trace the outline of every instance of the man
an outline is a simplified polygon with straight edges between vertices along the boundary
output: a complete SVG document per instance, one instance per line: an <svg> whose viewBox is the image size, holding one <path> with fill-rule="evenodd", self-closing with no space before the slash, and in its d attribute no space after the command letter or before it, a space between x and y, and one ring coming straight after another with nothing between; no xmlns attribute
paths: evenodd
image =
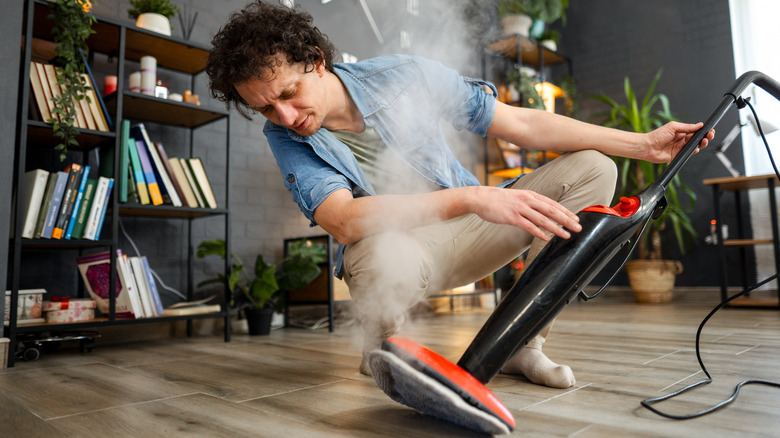
<svg viewBox="0 0 780 438"><path fill-rule="evenodd" d="M495 100L496 90L490 83L462 77L436 62L415 56L387 56L352 64L333 64L335 48L312 24L312 17L303 10L257 2L234 14L214 38L207 68L212 94L248 118L256 112L267 118L264 131L286 185L304 215L343 244L343 265L337 269L347 283L364 330L364 360L360 370L368 375L365 356L402 325L407 310L428 295L482 279L529 248L531 260L554 234L566 239L581 229L575 212L594 204L607 204L613 195L617 169L607 154L667 163L702 124L670 123L646 135L603 128L541 111L508 106ZM479 135L495 137L529 148L559 152L565 155L523 177L506 183L503 187L485 187L457 161L447 145L438 123L443 120ZM505 373L522 374L535 383L564 389L576 383L571 370L548 359L540 350L549 330L549 326L503 367Z"/></svg>

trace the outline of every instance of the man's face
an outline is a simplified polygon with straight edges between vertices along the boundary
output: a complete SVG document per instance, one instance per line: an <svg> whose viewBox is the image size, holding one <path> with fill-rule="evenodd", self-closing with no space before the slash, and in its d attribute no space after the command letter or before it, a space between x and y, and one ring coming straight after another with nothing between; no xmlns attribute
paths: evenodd
<svg viewBox="0 0 780 438"><path fill-rule="evenodd" d="M274 123L291 129L303 136L310 136L319 130L327 113L327 102L325 88L321 82L325 72L324 63L320 62L316 65L315 69L307 73L303 63L289 64L284 58L274 72L266 71L260 79L252 79L235 85L236 90L251 107Z"/></svg>

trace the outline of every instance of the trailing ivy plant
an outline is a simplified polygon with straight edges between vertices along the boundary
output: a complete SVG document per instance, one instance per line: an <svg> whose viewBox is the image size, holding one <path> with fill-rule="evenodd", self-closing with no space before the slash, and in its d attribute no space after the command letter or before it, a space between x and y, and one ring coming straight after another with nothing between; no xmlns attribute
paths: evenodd
<svg viewBox="0 0 780 438"><path fill-rule="evenodd" d="M90 4L84 0L53 0L54 9L48 18L54 22L52 32L58 56L56 69L58 77L58 84L61 90L61 96L56 96L51 98L54 104L52 118L46 121L51 124L54 135L60 139L60 143L54 147L60 154L60 160L64 162L69 147L78 146L77 136L78 132L74 124L77 112L75 106L79 100L88 99L85 93L90 89L83 75L84 69L81 52L88 49L86 39L95 32L91 26L97 19L89 12Z"/></svg>

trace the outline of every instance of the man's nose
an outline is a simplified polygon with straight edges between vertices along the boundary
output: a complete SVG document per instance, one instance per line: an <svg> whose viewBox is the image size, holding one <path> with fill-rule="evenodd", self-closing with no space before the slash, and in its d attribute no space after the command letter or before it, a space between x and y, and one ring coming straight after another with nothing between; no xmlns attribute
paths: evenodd
<svg viewBox="0 0 780 438"><path fill-rule="evenodd" d="M297 117L297 111L290 105L284 104L280 104L276 106L276 111L279 116L280 120L284 126L290 127L294 127Z"/></svg>

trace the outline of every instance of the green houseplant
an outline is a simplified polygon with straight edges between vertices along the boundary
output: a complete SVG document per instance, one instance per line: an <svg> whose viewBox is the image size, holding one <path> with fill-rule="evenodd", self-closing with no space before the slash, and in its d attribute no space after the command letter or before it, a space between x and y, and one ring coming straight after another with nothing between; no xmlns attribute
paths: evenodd
<svg viewBox="0 0 780 438"><path fill-rule="evenodd" d="M498 3L497 12L499 17L502 21L502 26L505 26L505 18L509 17L526 16L530 17L530 24L527 19L523 21L523 25L528 25L526 32L518 31L513 31L507 32L506 26L503 34L507 35L517 33L539 39L545 31L546 24L550 24L560 19L565 26L566 22L565 10L568 8L569 0L503 0Z"/></svg>
<svg viewBox="0 0 780 438"><path fill-rule="evenodd" d="M88 50L86 39L95 32L92 28L92 24L96 22L96 18L89 11L89 6L81 0L53 0L53 10L48 17L54 24L52 31L56 45L57 58L55 62L57 71L58 80L61 90L61 96L55 96L51 98L54 105L52 112L52 118L45 122L52 124L52 130L54 134L60 141L55 147L61 161L66 159L68 148L79 146L76 138L79 133L75 125L77 111L75 106L79 100L89 99L84 93L90 89L84 76L84 66L80 52Z"/></svg>
<svg viewBox="0 0 780 438"><path fill-rule="evenodd" d="M129 17L137 20L136 26L170 36L172 27L170 23L170 18L180 12L180 8L169 0L130 0L130 8L128 11Z"/></svg>
<svg viewBox="0 0 780 438"><path fill-rule="evenodd" d="M694 241L696 232L687 213L692 210L696 199L695 193L686 185L678 174L673 178L666 191L667 207L664 213L656 220L649 223L645 232L637 244L636 253L639 260L632 261L626 264L632 288L638 300L650 302L663 302L671 299L674 279L674 275L682 272L682 265L677 261L662 260L662 241L661 234L670 225L674 235L674 239L680 250L684 255L687 241ZM670 110L668 97L662 94L654 92L663 70L659 68L641 102L637 100L637 96L627 76L624 80L624 93L627 104L622 104L603 94L591 97L607 105L610 109L601 115L607 117L602 121L602 125L640 133L649 132L669 121L676 120ZM618 167L619 177L617 192L620 196L631 196L654 181L667 164L658 165L638 160L618 157L614 159ZM648 285L653 278L666 280L667 285ZM640 282L649 287L647 296L642 295Z"/></svg>
<svg viewBox="0 0 780 438"><path fill-rule="evenodd" d="M231 307L243 310L250 327L250 334L268 334L270 328L271 316L275 307L279 305L279 298L283 292L303 289L317 278L321 272L319 264L326 260L326 250L304 238L291 244L288 248L288 255L275 265L266 263L260 253L256 257L253 271L249 273L240 257L231 253L231 264L227 279L223 274L218 274L213 278L202 281L197 285L200 287L211 284L227 284L231 297ZM225 240L215 239L202 242L198 245L196 257L201 258L211 255L218 255L224 260L226 256Z"/></svg>

